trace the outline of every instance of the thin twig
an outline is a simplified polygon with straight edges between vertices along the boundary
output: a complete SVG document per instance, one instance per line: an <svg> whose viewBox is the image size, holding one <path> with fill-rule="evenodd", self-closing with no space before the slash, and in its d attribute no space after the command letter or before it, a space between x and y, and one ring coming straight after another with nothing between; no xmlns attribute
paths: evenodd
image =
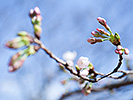
<svg viewBox="0 0 133 100"><path fill-rule="evenodd" d="M121 81L117 83L115 83L109 84L99 88L92 88L92 92L100 92L108 89L109 90L116 88L122 87L128 85L133 84L133 80L127 80L129 81L122 80L124 81ZM69 97L74 94L81 93L82 93L82 90L78 89L80 90L76 90L62 95L59 100L63 100L68 97Z"/></svg>

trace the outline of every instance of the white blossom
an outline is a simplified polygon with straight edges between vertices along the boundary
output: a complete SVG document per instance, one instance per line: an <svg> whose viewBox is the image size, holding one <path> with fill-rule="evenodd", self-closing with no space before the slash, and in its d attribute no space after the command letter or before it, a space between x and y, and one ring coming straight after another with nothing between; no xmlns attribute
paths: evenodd
<svg viewBox="0 0 133 100"><path fill-rule="evenodd" d="M77 62L77 64L79 67L80 68L84 68L88 67L89 63L90 63L89 59L87 57L83 57L83 56L79 58Z"/></svg>
<svg viewBox="0 0 133 100"><path fill-rule="evenodd" d="M80 70L80 74L83 76L87 76L89 73L90 72L86 69L81 71Z"/></svg>
<svg viewBox="0 0 133 100"><path fill-rule="evenodd" d="M68 51L63 54L63 59L67 61L74 61L74 59L75 59L77 55L76 51L70 52L72 51Z"/></svg>

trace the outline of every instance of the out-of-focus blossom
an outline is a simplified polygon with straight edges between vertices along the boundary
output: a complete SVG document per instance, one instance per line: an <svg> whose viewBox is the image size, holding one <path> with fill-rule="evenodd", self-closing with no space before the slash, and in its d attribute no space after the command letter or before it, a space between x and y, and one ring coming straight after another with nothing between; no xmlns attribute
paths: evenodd
<svg viewBox="0 0 133 100"><path fill-rule="evenodd" d="M92 83L88 84L90 83L87 83L82 90L82 93L86 96L91 93L92 87Z"/></svg>
<svg viewBox="0 0 133 100"><path fill-rule="evenodd" d="M79 58L77 62L77 65L80 66L78 67L82 69L88 67L88 66L90 63L89 59L87 57L83 57L83 56Z"/></svg>
<svg viewBox="0 0 133 100"><path fill-rule="evenodd" d="M38 7L34 7L36 8L30 10L29 15L31 17L31 21L33 25L34 29L34 33L36 38L39 39L40 39L40 36L42 31L41 24L42 20L42 16L40 15L41 13L39 8Z"/></svg>
<svg viewBox="0 0 133 100"><path fill-rule="evenodd" d="M16 35L21 36L30 36L28 32L24 31L21 31Z"/></svg>
<svg viewBox="0 0 133 100"><path fill-rule="evenodd" d="M22 66L27 57L36 53L40 48L40 47L35 45L34 47L34 45L30 45L29 47L24 50L20 51L16 54L13 56L12 57L10 60L9 65L9 70L8 68L9 72L17 71L16 70L18 69Z"/></svg>
<svg viewBox="0 0 133 100"><path fill-rule="evenodd" d="M41 25L42 18L39 14L39 16L34 16L31 21L32 21L32 24L35 25Z"/></svg>
<svg viewBox="0 0 133 100"><path fill-rule="evenodd" d="M8 41L5 45L6 47L16 49L24 46L28 46L29 44L33 42L33 41L30 37L24 36L22 37L18 37L12 40Z"/></svg>
<svg viewBox="0 0 133 100"><path fill-rule="evenodd" d="M67 60L74 61L75 57L76 59L77 53L76 51L71 52L73 51L68 51L64 53L62 57L63 57L64 60L69 61Z"/></svg>
<svg viewBox="0 0 133 100"><path fill-rule="evenodd" d="M69 81L67 80L63 80L60 82L64 85Z"/></svg>
<svg viewBox="0 0 133 100"><path fill-rule="evenodd" d="M19 37L14 38L13 40L7 41L5 45L6 47L16 49L24 46L28 46L29 44L33 43L33 39L27 32L23 31L21 32L19 32L18 35Z"/></svg>
<svg viewBox="0 0 133 100"><path fill-rule="evenodd" d="M41 13L39 8L37 7L34 8L34 12L36 15L40 15L40 13Z"/></svg>
<svg viewBox="0 0 133 100"><path fill-rule="evenodd" d="M8 68L9 72L17 71L16 70L21 67L28 56L27 54L21 55L20 55L17 53L16 55L12 56L11 60L9 64L9 70Z"/></svg>
<svg viewBox="0 0 133 100"><path fill-rule="evenodd" d="M40 39L40 34L41 36L42 29L40 25L34 25L34 33L37 38Z"/></svg>
<svg viewBox="0 0 133 100"><path fill-rule="evenodd" d="M41 13L39 8L37 7L33 8L35 9L30 9L29 16L32 18L35 16L41 15L39 14Z"/></svg>

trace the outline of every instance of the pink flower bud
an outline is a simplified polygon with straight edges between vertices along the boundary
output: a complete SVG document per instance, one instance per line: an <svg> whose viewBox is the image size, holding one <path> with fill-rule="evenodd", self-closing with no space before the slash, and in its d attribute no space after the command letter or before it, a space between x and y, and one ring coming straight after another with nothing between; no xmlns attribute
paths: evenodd
<svg viewBox="0 0 133 100"><path fill-rule="evenodd" d="M34 10L32 9L30 9L29 15L31 18L34 17Z"/></svg>
<svg viewBox="0 0 133 100"><path fill-rule="evenodd" d="M18 53L12 57L10 62L9 63L9 70L8 68L9 72L17 71L16 70L22 66L28 55L26 54L22 55L18 55Z"/></svg>
<svg viewBox="0 0 133 100"><path fill-rule="evenodd" d="M100 24L104 26L106 25L106 20L104 18L98 17L97 19Z"/></svg>
<svg viewBox="0 0 133 100"><path fill-rule="evenodd" d="M82 69L83 68L89 67L88 66L90 62L87 57L83 57L83 56L79 58L77 62L78 67Z"/></svg>
<svg viewBox="0 0 133 100"><path fill-rule="evenodd" d="M120 54L118 55L122 55L123 53L123 51L121 49L118 53Z"/></svg>
<svg viewBox="0 0 133 100"><path fill-rule="evenodd" d="M116 48L115 53L118 54L119 54L119 52Z"/></svg>
<svg viewBox="0 0 133 100"><path fill-rule="evenodd" d="M129 52L128 48L126 48L125 47L124 52L127 56L129 53Z"/></svg>
<svg viewBox="0 0 133 100"><path fill-rule="evenodd" d="M106 20L104 18L98 17L97 19L100 24L104 26L107 30L110 30L110 27L106 24Z"/></svg>
<svg viewBox="0 0 133 100"><path fill-rule="evenodd" d="M35 7L34 10L35 15L40 15L40 9L37 7Z"/></svg>
<svg viewBox="0 0 133 100"><path fill-rule="evenodd" d="M111 35L103 30L105 29L101 29L97 28L96 30L100 33L106 35L106 36L110 36Z"/></svg>
<svg viewBox="0 0 133 100"><path fill-rule="evenodd" d="M98 34L98 32L97 31L93 31L90 33L94 36Z"/></svg>
<svg viewBox="0 0 133 100"><path fill-rule="evenodd" d="M92 31L91 34L95 37L100 37L100 34L96 31Z"/></svg>
<svg viewBox="0 0 133 100"><path fill-rule="evenodd" d="M95 44L96 43L96 39L92 37L87 40L90 44Z"/></svg>

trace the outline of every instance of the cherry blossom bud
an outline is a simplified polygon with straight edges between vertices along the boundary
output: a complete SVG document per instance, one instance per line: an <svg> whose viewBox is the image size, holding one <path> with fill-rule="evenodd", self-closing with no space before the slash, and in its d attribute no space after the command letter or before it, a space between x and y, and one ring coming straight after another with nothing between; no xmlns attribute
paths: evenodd
<svg viewBox="0 0 133 100"><path fill-rule="evenodd" d="M104 18L98 17L97 19L99 23L105 27L109 32L110 28L106 23L106 20Z"/></svg>
<svg viewBox="0 0 133 100"><path fill-rule="evenodd" d="M42 18L39 14L38 16L34 16L31 21L32 21L32 24L34 25L38 24L36 25L41 25L42 19Z"/></svg>
<svg viewBox="0 0 133 100"><path fill-rule="evenodd" d="M123 51L121 49L118 53L120 54L118 55L122 55L123 53Z"/></svg>
<svg viewBox="0 0 133 100"><path fill-rule="evenodd" d="M103 30L105 29L101 29L97 28L96 30L100 33L106 35L106 36L110 36L111 35Z"/></svg>
<svg viewBox="0 0 133 100"><path fill-rule="evenodd" d="M22 36L18 37L12 40L8 41L5 45L6 47L14 49L20 48L24 46L27 46L31 43L33 43L33 38L30 36ZM19 33L19 35L20 35L20 34ZM21 35L22 35L22 34L21 33Z"/></svg>
<svg viewBox="0 0 133 100"><path fill-rule="evenodd" d="M126 48L125 47L124 52L127 56L129 53L129 52L128 48Z"/></svg>
<svg viewBox="0 0 133 100"><path fill-rule="evenodd" d="M35 15L40 15L40 9L37 7L35 7L34 10Z"/></svg>
<svg viewBox="0 0 133 100"><path fill-rule="evenodd" d="M87 40L90 44L95 44L96 43L96 39L92 37Z"/></svg>
<svg viewBox="0 0 133 100"><path fill-rule="evenodd" d="M37 52L41 47L37 45L35 45L34 48L35 51Z"/></svg>
<svg viewBox="0 0 133 100"><path fill-rule="evenodd" d="M96 39L96 42L103 42L105 40L101 39Z"/></svg>
<svg viewBox="0 0 133 100"><path fill-rule="evenodd" d="M89 59L87 57L83 57L83 56L79 58L77 62L78 67L82 69L83 68L89 67L88 66L90 62Z"/></svg>
<svg viewBox="0 0 133 100"><path fill-rule="evenodd" d="M116 48L115 53L119 54L119 49L118 51Z"/></svg>
<svg viewBox="0 0 133 100"><path fill-rule="evenodd" d="M17 71L16 70L22 66L28 55L26 54L22 55L18 55L18 53L12 57L10 62L9 65L9 70L8 68L9 72Z"/></svg>
<svg viewBox="0 0 133 100"><path fill-rule="evenodd" d="M30 33L23 31L21 31L16 35L21 36L28 36L29 34Z"/></svg>
<svg viewBox="0 0 133 100"><path fill-rule="evenodd" d="M6 42L5 46L9 48L16 49L24 46L25 45L22 41L22 38L20 37L18 37L14 39Z"/></svg>
<svg viewBox="0 0 133 100"><path fill-rule="evenodd" d="M29 15L32 19L35 15L36 16L40 15L40 9L38 7L34 7L36 8L30 10Z"/></svg>
<svg viewBox="0 0 133 100"><path fill-rule="evenodd" d="M32 9L30 9L29 15L31 18L34 17L34 10Z"/></svg>
<svg viewBox="0 0 133 100"><path fill-rule="evenodd" d="M104 18L98 17L97 19L100 24L104 26L106 25L106 20Z"/></svg>
<svg viewBox="0 0 133 100"><path fill-rule="evenodd" d="M88 84L90 83L86 83L83 89L82 88L82 93L86 96L91 93L92 87L92 83Z"/></svg>
<svg viewBox="0 0 133 100"><path fill-rule="evenodd" d="M36 53L36 52L33 45L31 45L26 49L28 49L28 53L26 54L31 55L32 55Z"/></svg>
<svg viewBox="0 0 133 100"><path fill-rule="evenodd" d="M92 89L92 83L90 83L88 87L86 89L86 93L90 94Z"/></svg>
<svg viewBox="0 0 133 100"><path fill-rule="evenodd" d="M96 31L92 31L91 34L95 37L100 37L100 34Z"/></svg>
<svg viewBox="0 0 133 100"><path fill-rule="evenodd" d="M81 70L79 66L77 65L75 65L75 67L78 73L80 70Z"/></svg>
<svg viewBox="0 0 133 100"><path fill-rule="evenodd" d="M34 33L37 38L40 39L40 35L42 30L40 26L38 25L34 25Z"/></svg>

